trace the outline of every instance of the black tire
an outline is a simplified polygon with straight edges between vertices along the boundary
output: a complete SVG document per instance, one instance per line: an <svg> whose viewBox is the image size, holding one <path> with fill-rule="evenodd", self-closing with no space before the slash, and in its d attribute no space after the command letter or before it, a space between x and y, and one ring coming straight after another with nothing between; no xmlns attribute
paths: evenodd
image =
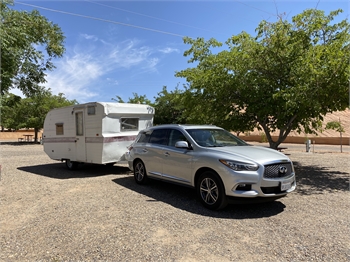
<svg viewBox="0 0 350 262"><path fill-rule="evenodd" d="M196 185L196 190L200 200L205 207L212 210L216 210L223 209L227 204L227 199L225 193L224 187L221 180L217 174L211 171L207 171L201 174Z"/></svg>
<svg viewBox="0 0 350 262"><path fill-rule="evenodd" d="M78 167L78 162L71 161L68 159L65 160L66 165L69 170L76 170Z"/></svg>
<svg viewBox="0 0 350 262"><path fill-rule="evenodd" d="M137 184L146 184L148 180L148 178L146 170L144 163L140 160L136 160L134 164L134 178Z"/></svg>

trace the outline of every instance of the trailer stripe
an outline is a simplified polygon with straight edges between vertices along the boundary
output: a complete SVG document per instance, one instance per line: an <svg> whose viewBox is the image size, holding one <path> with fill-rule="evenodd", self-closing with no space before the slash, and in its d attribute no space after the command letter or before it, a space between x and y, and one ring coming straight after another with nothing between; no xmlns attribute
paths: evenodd
<svg viewBox="0 0 350 262"><path fill-rule="evenodd" d="M86 137L85 140L86 143L110 143L115 142L134 141L136 138L135 134L134 136L126 136L106 137ZM58 138L43 138L43 142L46 143L75 143L77 138L75 137L60 137Z"/></svg>
<svg viewBox="0 0 350 262"><path fill-rule="evenodd" d="M44 136L43 141L45 143L64 143L71 142L75 143L76 142L76 138L74 137L67 137L51 138L45 138Z"/></svg>
<svg viewBox="0 0 350 262"><path fill-rule="evenodd" d="M114 137L87 137L86 139L86 143L106 143L117 142L130 141L134 141L136 138L136 136L118 136Z"/></svg>

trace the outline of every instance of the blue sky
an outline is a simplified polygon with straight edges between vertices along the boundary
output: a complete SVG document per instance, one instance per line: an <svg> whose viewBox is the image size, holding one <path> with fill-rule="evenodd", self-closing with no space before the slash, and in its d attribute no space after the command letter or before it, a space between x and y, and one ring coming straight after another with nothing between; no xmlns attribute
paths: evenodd
<svg viewBox="0 0 350 262"><path fill-rule="evenodd" d="M223 42L233 35L245 31L255 36L255 29L262 20L273 22L277 20L277 14L285 14L288 19L308 8L317 8L326 12L340 8L345 11L338 18L343 19L348 18L350 5L348 0L296 0L292 1L280 0L248 1L243 0L211 1L122 1L113 0L107 1L36 1L22 0L15 1L14 10L30 10L37 9L44 16L54 23L60 26L66 38L65 43L66 52L63 57L54 61L56 69L47 73L47 82L45 86L50 88L54 94L63 93L69 99L75 99L80 103L95 101L109 102L118 95L125 101L135 93L147 96L152 102L165 85L171 91L177 86L181 87L186 83L184 79L174 77L175 72L193 66L187 63L188 57L184 57L182 53L191 47L183 43L183 37L188 36L194 38L203 37L207 40L213 38Z"/></svg>

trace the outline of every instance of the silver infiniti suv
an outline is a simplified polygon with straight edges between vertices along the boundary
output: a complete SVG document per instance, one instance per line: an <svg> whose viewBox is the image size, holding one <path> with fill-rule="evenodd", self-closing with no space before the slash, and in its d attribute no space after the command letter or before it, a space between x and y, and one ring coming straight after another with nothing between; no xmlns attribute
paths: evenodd
<svg viewBox="0 0 350 262"><path fill-rule="evenodd" d="M287 156L273 149L250 145L240 139L224 129L215 126L205 125L160 125L140 131L134 143L130 146L126 156L130 168L134 173L135 183L144 184L150 178L159 179L195 188L202 204L209 209L222 209L229 203L240 203L262 201L271 201L284 196L296 189L296 182L293 164Z"/></svg>

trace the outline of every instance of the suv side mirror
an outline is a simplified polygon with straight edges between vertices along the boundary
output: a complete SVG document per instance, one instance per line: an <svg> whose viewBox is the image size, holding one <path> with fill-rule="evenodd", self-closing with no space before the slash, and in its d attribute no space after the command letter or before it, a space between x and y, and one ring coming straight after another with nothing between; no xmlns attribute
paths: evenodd
<svg viewBox="0 0 350 262"><path fill-rule="evenodd" d="M185 141L178 141L175 143L175 147L178 148L182 148L189 149L189 146L187 142Z"/></svg>

